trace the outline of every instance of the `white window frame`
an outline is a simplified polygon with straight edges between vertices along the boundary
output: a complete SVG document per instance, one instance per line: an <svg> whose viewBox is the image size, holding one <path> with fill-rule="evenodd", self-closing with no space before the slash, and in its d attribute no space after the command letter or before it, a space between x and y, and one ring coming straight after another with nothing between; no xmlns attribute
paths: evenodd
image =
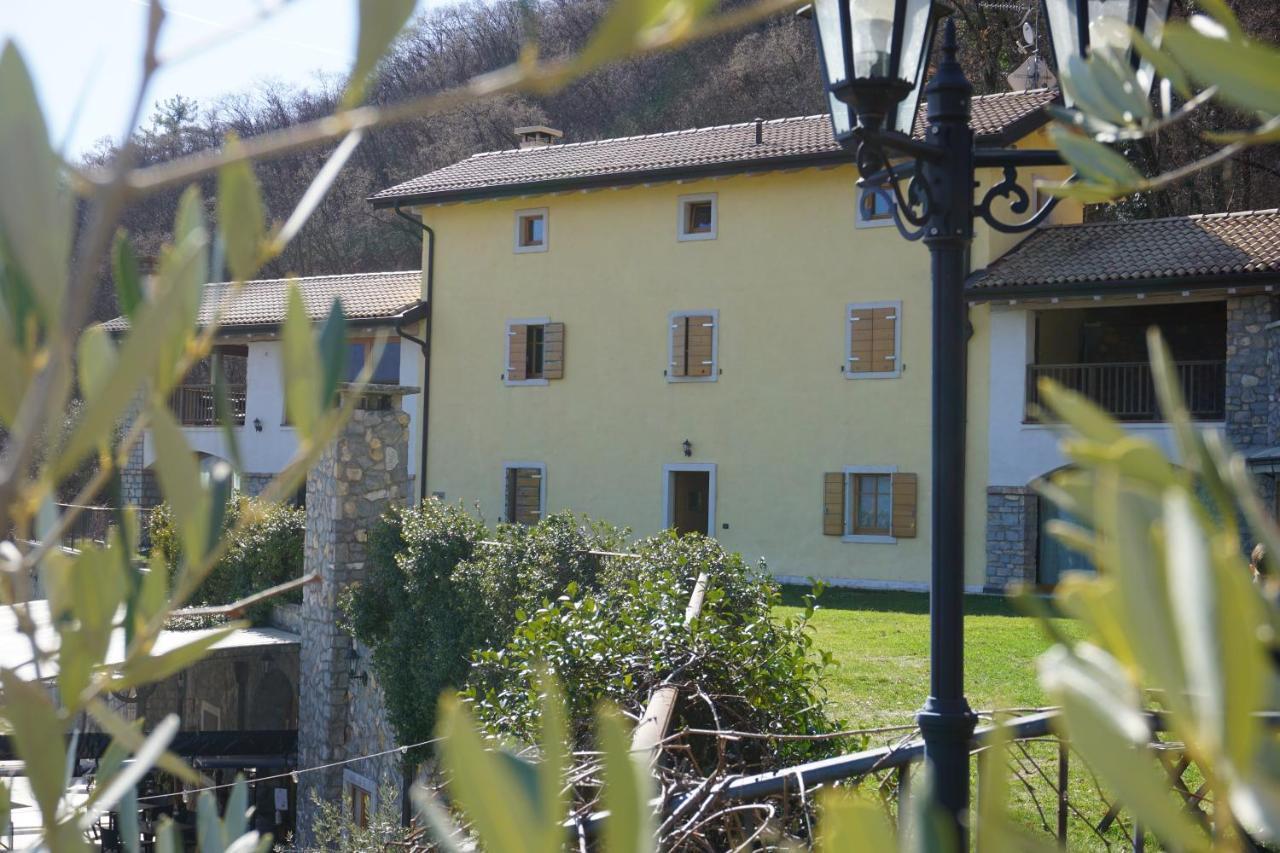
<svg viewBox="0 0 1280 853"><path fill-rule="evenodd" d="M510 387L529 386L545 386L549 384L549 380L543 377L521 380L513 380L509 379L511 365L508 360L510 355L509 343L512 332L512 327L516 325L541 325L545 327L551 322L549 317L536 317L534 318L519 318L508 320L505 326L503 338L502 362L503 368L503 380L505 385Z"/></svg>
<svg viewBox="0 0 1280 853"><path fill-rule="evenodd" d="M548 207L539 208L521 209L514 212L514 251L516 254L546 252L549 245L549 216ZM544 224L543 239L540 244L527 246L521 245L521 226L523 220L535 216L541 216Z"/></svg>
<svg viewBox="0 0 1280 853"><path fill-rule="evenodd" d="M893 191L874 187L860 187L857 196L857 202L855 210L855 228L878 228L895 225L893 215L883 219L873 219L865 218L863 214L863 201L865 196L871 193L881 193L887 198L891 211L896 205L896 200L893 195Z"/></svg>
<svg viewBox="0 0 1280 853"><path fill-rule="evenodd" d="M512 469L531 468L538 470L540 479L539 500L540 504L539 511L539 521L545 519L547 512L547 467L545 463L529 461L509 461L503 463L503 474L502 478L503 488L502 508L500 516L506 523L515 523L514 519L506 518L508 506L508 496L506 492L508 479L508 471Z"/></svg>
<svg viewBox="0 0 1280 853"><path fill-rule="evenodd" d="M378 797L377 786L372 779L349 769L343 768L343 800L344 812L348 805L347 796L349 788L357 788L369 795L369 802L367 820L369 824L373 824L373 818L376 814L378 805L377 801Z"/></svg>
<svg viewBox="0 0 1280 853"><path fill-rule="evenodd" d="M677 240L682 242L713 240L717 238L718 230L718 193L713 193L680 195L678 199L677 218ZM702 202L711 202L711 226L709 232L690 232L686 230L687 222L687 209L689 205Z"/></svg>
<svg viewBox="0 0 1280 853"><path fill-rule="evenodd" d="M862 534L853 533L852 514L855 498L853 484L855 474L890 475L890 504L892 516L893 490L893 476L899 472L897 466L881 466L860 465L843 467L845 501L843 513L843 530L842 542L870 544L897 544L898 540L894 535ZM889 529L892 529L892 517Z"/></svg>
<svg viewBox="0 0 1280 853"><path fill-rule="evenodd" d="M854 380L900 378L902 371L902 333L903 323L902 300L888 301L854 302L846 304L844 317L845 335L844 358L844 374L846 379ZM849 369L852 345L852 314L855 309L875 309L878 308L894 308L896 312L894 345L895 351L894 369L890 371L856 372Z"/></svg>
<svg viewBox="0 0 1280 853"><path fill-rule="evenodd" d="M720 328L719 311L710 309L701 310L674 311L669 313L667 323L667 339L666 378L668 383L703 382L716 382L719 374L718 355L718 349ZM711 373L707 376L673 376L671 370L674 354L673 337L670 332L674 319L691 316L711 316L713 324Z"/></svg>
<svg viewBox="0 0 1280 853"><path fill-rule="evenodd" d="M672 463L663 465L663 529L671 529L673 525L674 502L672 496L673 474L680 472L707 472L709 476L708 487L708 538L717 538L716 517L717 493L717 463Z"/></svg>

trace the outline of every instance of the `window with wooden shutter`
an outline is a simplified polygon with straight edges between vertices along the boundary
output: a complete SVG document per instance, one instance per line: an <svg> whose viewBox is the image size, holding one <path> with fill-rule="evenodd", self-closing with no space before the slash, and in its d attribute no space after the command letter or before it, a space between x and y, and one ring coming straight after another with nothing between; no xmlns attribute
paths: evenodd
<svg viewBox="0 0 1280 853"><path fill-rule="evenodd" d="M848 378L878 378L900 376L901 302L887 303L851 304L847 307L846 360L845 373Z"/></svg>
<svg viewBox="0 0 1280 853"><path fill-rule="evenodd" d="M718 347L718 316L716 312L690 312L671 315L669 326L670 334L669 349L670 355L667 375L669 380L689 380L714 381L718 373L717 351Z"/></svg>
<svg viewBox="0 0 1280 853"><path fill-rule="evenodd" d="M915 538L916 534L917 503L918 499L917 475L897 473L894 468L881 466L848 466L841 472L831 472L824 475L823 492L823 534L828 535L842 535L846 541L891 544L900 538Z"/></svg>
<svg viewBox="0 0 1280 853"><path fill-rule="evenodd" d="M565 323L551 323L546 317L509 322L506 327L504 379L507 384L546 384L547 380L562 379L564 374Z"/></svg>
<svg viewBox="0 0 1280 853"><path fill-rule="evenodd" d="M544 479L545 467L540 465L510 465L505 468L506 481L505 486L506 518L507 522L529 525L537 524L542 519L542 506L544 494Z"/></svg>
<svg viewBox="0 0 1280 853"><path fill-rule="evenodd" d="M824 474L823 483L823 534L831 536L842 536L845 532L845 485L846 477L843 472L829 472Z"/></svg>
<svg viewBox="0 0 1280 853"><path fill-rule="evenodd" d="M913 473L892 474L892 535L897 538L913 538L917 536L917 510L918 502L917 475Z"/></svg>

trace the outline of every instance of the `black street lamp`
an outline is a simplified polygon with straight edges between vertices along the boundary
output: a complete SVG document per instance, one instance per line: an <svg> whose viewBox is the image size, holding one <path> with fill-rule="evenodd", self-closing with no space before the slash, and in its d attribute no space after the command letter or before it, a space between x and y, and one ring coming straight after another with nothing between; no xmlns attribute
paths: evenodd
<svg viewBox="0 0 1280 853"><path fill-rule="evenodd" d="M970 789L969 751L976 720L964 694L963 618L964 490L967 319L962 295L975 219L981 218L996 230L1014 234L1038 226L1058 201L1053 197L1026 220L1010 223L999 218L992 206L1003 198L1014 216L1027 214L1031 196L1017 181L1017 168L1062 164L1057 151L976 149L970 122L971 88L958 61L954 23L947 19L941 61L924 91L928 107L923 139L914 138L918 106L936 22L949 10L932 0L814 0L813 10L835 137L855 151L861 186L891 186L895 198L894 221L904 238L924 241L930 250L932 286L932 468L930 693L917 717L940 806L953 817L964 850ZM1112 16L1157 40L1170 0L1045 0L1051 36L1060 68L1089 51L1090 21ZM977 168L1002 168L1004 178L975 200ZM1104 25L1097 37L1110 37Z"/></svg>

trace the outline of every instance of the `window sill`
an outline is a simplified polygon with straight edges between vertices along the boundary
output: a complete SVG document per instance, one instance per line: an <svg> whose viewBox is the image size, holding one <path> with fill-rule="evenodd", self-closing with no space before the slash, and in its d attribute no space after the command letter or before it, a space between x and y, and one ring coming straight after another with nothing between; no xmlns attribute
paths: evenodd
<svg viewBox="0 0 1280 853"><path fill-rule="evenodd" d="M890 217L879 219L866 219L859 216L855 222L855 227L861 229L879 228L891 226L895 224L891 215Z"/></svg>
<svg viewBox="0 0 1280 853"><path fill-rule="evenodd" d="M665 377L668 384L695 383L704 383L717 381L718 377L718 373L714 373L708 376L692 377L687 376L683 377L674 377L669 375Z"/></svg>
<svg viewBox="0 0 1280 853"><path fill-rule="evenodd" d="M854 372L846 370L844 373L845 378L849 380L876 379L893 379L900 378L902 372L901 368L893 371L873 372Z"/></svg>
<svg viewBox="0 0 1280 853"><path fill-rule="evenodd" d="M687 242L715 240L717 236L715 231L704 232L678 233L678 242Z"/></svg>
<svg viewBox="0 0 1280 853"><path fill-rule="evenodd" d="M547 386L550 380L542 378L523 380L503 380L505 386L510 387L535 386Z"/></svg>
<svg viewBox="0 0 1280 853"><path fill-rule="evenodd" d="M543 245L523 246L516 246L513 253L518 254L543 253L548 250L548 246L544 244Z"/></svg>
<svg viewBox="0 0 1280 853"><path fill-rule="evenodd" d="M897 544L897 538L893 536L889 535L855 534L846 534L842 537L841 541L845 543L878 544Z"/></svg>

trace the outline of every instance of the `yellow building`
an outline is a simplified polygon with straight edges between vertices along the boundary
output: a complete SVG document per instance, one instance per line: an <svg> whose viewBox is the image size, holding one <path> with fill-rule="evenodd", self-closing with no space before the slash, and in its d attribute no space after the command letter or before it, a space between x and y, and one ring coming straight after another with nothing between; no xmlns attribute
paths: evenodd
<svg viewBox="0 0 1280 853"><path fill-rule="evenodd" d="M481 154L374 195L373 204L420 217L426 229L424 289L430 312L430 354L422 384L424 493L473 506L486 521L531 521L550 511L573 510L648 534L667 527L705 532L784 579L819 577L874 586L923 587L929 575L930 315L928 252L896 234L886 195L856 189L857 170L833 141L826 116L759 122L597 142L566 143L550 128L523 128L520 149ZM988 388L970 382L966 584L984 585ZM1041 108L1054 94L1043 90L974 98L973 121L980 144L1043 146ZM987 306L973 308L970 376L988 375ZM984 266L1012 244L1011 239L980 229L971 266Z"/></svg>

